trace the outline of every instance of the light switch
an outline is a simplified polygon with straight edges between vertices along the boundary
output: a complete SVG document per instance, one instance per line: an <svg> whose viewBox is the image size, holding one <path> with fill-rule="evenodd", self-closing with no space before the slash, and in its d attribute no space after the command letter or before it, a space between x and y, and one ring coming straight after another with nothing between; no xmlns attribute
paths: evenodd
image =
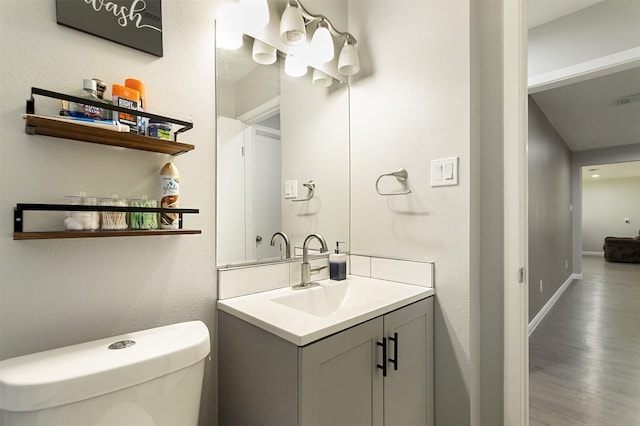
<svg viewBox="0 0 640 426"><path fill-rule="evenodd" d="M434 165L434 162L432 162L432 182L435 181L440 181L443 179L442 170L442 164L438 162L437 161Z"/></svg>
<svg viewBox="0 0 640 426"><path fill-rule="evenodd" d="M450 158L440 159L431 161L431 186L434 187L439 186L458 185L458 157L452 157Z"/></svg>
<svg viewBox="0 0 640 426"><path fill-rule="evenodd" d="M297 180L291 180L289 181L285 181L285 196L284 194L285 199L294 199L298 197L297 190L298 186L297 184Z"/></svg>
<svg viewBox="0 0 640 426"><path fill-rule="evenodd" d="M446 163L444 163L444 178L445 180L449 180L453 179L453 164L448 162Z"/></svg>

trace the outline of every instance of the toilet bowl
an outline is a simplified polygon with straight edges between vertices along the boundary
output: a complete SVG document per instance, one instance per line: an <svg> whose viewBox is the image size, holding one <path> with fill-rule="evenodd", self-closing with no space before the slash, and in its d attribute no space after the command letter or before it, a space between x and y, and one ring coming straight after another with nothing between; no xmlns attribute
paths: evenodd
<svg viewBox="0 0 640 426"><path fill-rule="evenodd" d="M192 321L132 333L0 361L0 426L107 426L124 425L147 426L196 426L198 421L205 358L210 350L209 332L205 324L199 321Z"/></svg>

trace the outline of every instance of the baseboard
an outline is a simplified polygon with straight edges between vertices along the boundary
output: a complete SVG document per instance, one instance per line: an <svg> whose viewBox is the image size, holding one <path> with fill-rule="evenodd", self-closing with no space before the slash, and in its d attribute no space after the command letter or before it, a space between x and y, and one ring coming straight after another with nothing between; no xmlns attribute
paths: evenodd
<svg viewBox="0 0 640 426"><path fill-rule="evenodd" d="M569 276L569 277L542 308L529 324L528 327L528 335L530 336L539 324L544 318L563 293L568 287L571 282L575 279L582 279L582 273L578 274L574 273Z"/></svg>
<svg viewBox="0 0 640 426"><path fill-rule="evenodd" d="M604 257L604 252L597 252L587 251L583 251L582 254L584 256L595 256Z"/></svg>

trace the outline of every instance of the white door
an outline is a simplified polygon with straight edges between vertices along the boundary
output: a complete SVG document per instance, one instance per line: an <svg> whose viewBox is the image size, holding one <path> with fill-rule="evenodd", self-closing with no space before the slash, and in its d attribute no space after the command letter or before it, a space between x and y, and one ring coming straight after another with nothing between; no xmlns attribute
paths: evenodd
<svg viewBox="0 0 640 426"><path fill-rule="evenodd" d="M271 237L274 233L282 230L281 221L281 203L282 193L281 166L281 147L279 131L258 125L249 125L245 134L246 142L245 147L247 179L247 238L246 243L250 258L258 260L277 257L280 255L280 239L275 247L270 246Z"/></svg>
<svg viewBox="0 0 640 426"><path fill-rule="evenodd" d="M217 261L218 265L237 262L243 262L247 259L245 251L245 179L243 150L244 142L242 122L235 119L220 116L218 120L217 153L217 213L216 217L217 223Z"/></svg>

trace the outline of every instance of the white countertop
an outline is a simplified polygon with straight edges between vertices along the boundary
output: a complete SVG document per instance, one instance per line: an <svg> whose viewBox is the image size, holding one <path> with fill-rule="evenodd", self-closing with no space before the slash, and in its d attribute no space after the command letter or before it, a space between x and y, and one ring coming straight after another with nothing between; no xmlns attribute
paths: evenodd
<svg viewBox="0 0 640 426"><path fill-rule="evenodd" d="M428 297L434 295L433 288L349 275L346 280L340 281L322 280L318 286L312 288L296 290L288 287L217 301L218 309L233 315L299 346L303 346L322 338Z"/></svg>

